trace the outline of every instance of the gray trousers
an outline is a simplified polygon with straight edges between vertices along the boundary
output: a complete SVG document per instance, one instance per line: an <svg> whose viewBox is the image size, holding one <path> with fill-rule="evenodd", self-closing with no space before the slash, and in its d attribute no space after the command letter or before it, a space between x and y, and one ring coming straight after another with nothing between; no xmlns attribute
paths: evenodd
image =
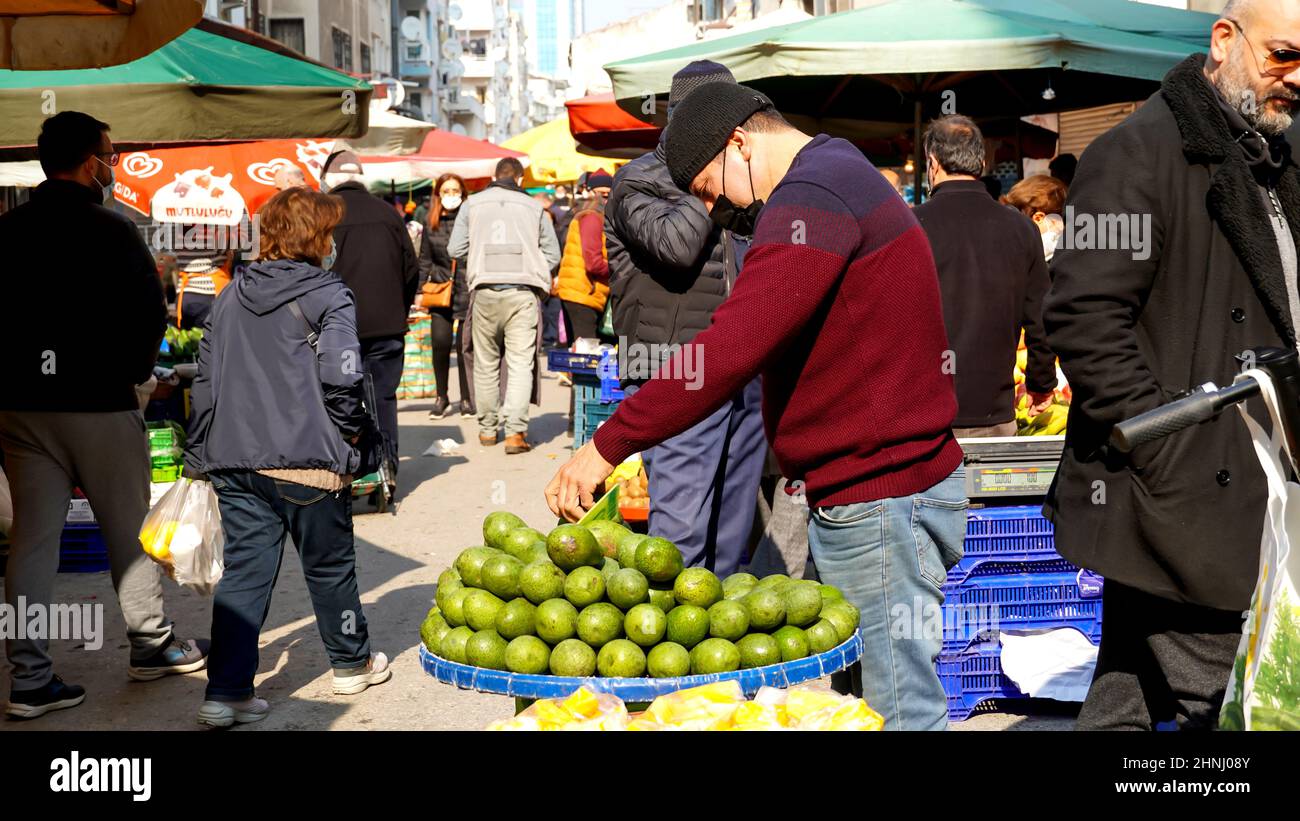
<svg viewBox="0 0 1300 821"><path fill-rule="evenodd" d="M787 480L783 477L778 480L773 501L769 510L764 493L759 493L759 515L763 525L763 533L747 571L759 577L775 574L784 574L796 579L803 578L810 554L808 531L810 510L804 497L793 497L786 493Z"/></svg>
<svg viewBox="0 0 1300 821"><path fill-rule="evenodd" d="M526 289L495 290L480 288L475 291L472 309L471 329L474 353L473 367L476 409L480 435L494 436L503 422L506 436L527 433L529 417L528 407L532 392L537 351L538 301L533 291ZM500 400L500 371L503 358L508 372L504 404Z"/></svg>
<svg viewBox="0 0 1300 821"><path fill-rule="evenodd" d="M4 586L5 603L15 607L22 596L28 605L51 605L59 560L60 538L74 486L82 488L98 521L108 549L112 579L126 624L133 662L147 659L172 641L172 625L164 613L160 569L142 550L138 536L149 502L150 455L142 415L138 410L106 413L50 412L0 412L0 442L11 487L15 514ZM53 674L47 639L11 639L5 642L14 690L37 689L50 682Z"/></svg>

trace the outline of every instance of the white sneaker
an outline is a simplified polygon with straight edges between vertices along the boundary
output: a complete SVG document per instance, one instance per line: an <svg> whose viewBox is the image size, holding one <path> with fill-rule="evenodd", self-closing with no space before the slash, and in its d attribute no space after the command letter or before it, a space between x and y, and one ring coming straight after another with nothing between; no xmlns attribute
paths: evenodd
<svg viewBox="0 0 1300 821"><path fill-rule="evenodd" d="M197 719L199 723L215 727L229 727L235 724L255 723L265 718L269 712L269 702L259 698L252 698L241 702L204 701L199 709Z"/></svg>
<svg viewBox="0 0 1300 821"><path fill-rule="evenodd" d="M366 666L344 671L335 670L333 676L333 693L344 695L354 695L362 692L371 686L380 684L390 679L392 674L387 657L382 653L374 653Z"/></svg>

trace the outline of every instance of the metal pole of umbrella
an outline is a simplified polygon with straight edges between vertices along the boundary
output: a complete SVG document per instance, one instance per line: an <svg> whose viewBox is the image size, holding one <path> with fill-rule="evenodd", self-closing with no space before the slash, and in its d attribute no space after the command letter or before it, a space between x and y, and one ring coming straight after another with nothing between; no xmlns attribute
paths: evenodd
<svg viewBox="0 0 1300 821"><path fill-rule="evenodd" d="M914 145L913 158L914 170L913 174L914 192L914 204L920 204L923 200L921 181L923 177L925 165L923 161L922 132L922 103L919 95L914 102Z"/></svg>

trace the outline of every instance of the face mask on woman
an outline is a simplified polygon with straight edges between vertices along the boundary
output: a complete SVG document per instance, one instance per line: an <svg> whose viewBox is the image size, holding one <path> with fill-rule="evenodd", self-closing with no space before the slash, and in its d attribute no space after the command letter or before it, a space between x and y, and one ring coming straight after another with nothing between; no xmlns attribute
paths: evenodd
<svg viewBox="0 0 1300 821"><path fill-rule="evenodd" d="M462 197L458 194L443 194L440 199L442 207L444 211L454 211L458 209L462 203Z"/></svg>
<svg viewBox="0 0 1300 821"><path fill-rule="evenodd" d="M337 259L337 246L335 241L331 236L331 247L329 253L321 260L321 268L325 270L331 270Z"/></svg>

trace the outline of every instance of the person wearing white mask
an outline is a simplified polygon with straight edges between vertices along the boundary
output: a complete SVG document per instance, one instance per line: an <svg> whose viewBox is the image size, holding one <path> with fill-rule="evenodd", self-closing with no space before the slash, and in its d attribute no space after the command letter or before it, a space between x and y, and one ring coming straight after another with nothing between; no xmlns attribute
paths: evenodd
<svg viewBox="0 0 1300 821"><path fill-rule="evenodd" d="M439 177L436 181L425 227L421 237L419 258L421 290L425 283L453 283L450 307L428 307L431 320L433 363L437 392L434 408L429 412L429 418L435 420L444 418L450 405L449 394L450 355L452 347L454 322L464 320L468 299L465 278L465 258L453 260L447 250L452 228L466 193L465 182L457 175L448 173ZM472 392L472 373L463 352L463 333L456 343L461 417L469 417L475 414Z"/></svg>

